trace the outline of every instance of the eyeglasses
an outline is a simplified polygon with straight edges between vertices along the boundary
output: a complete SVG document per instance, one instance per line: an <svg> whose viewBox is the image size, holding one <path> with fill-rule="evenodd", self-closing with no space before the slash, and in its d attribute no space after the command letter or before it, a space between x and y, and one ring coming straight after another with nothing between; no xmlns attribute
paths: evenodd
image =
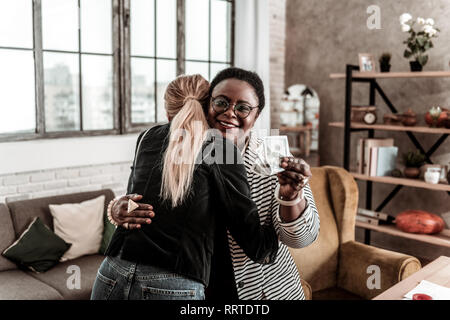
<svg viewBox="0 0 450 320"><path fill-rule="evenodd" d="M252 110L258 108L258 105L257 107L253 107L248 105L247 104L238 102L238 103L234 104L233 113L234 111L235 115L241 119L245 119L250 114ZM214 111L218 113L223 113L227 111L230 107L231 106L229 102L223 97L220 96L215 98L211 98L212 106Z"/></svg>

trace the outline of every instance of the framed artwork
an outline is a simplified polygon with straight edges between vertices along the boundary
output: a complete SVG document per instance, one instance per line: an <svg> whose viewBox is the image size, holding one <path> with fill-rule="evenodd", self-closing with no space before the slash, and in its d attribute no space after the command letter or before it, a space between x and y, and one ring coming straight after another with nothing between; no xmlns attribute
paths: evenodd
<svg viewBox="0 0 450 320"><path fill-rule="evenodd" d="M372 54L364 53L360 53L359 56L359 62L360 72L376 72L376 66L374 58Z"/></svg>

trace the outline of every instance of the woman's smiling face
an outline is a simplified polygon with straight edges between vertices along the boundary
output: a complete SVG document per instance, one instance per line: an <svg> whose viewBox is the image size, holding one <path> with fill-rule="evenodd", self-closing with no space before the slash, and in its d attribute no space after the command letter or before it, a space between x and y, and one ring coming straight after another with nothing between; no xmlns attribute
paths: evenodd
<svg viewBox="0 0 450 320"><path fill-rule="evenodd" d="M259 110L258 106L259 102L254 89L251 85L244 81L231 78L222 81L216 85L212 93L211 101L209 105L207 118L211 128L217 129L221 132L223 136L231 140L236 143L242 138L247 136L249 133L259 115ZM229 103L230 107L229 109L222 113L217 113L212 106L212 100L220 97ZM252 108L248 116L243 119L236 116L233 109L236 103L246 105Z"/></svg>

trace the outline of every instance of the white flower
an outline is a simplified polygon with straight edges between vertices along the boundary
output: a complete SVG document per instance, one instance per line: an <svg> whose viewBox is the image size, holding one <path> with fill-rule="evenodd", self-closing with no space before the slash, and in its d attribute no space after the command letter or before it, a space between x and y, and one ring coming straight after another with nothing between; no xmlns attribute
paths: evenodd
<svg viewBox="0 0 450 320"><path fill-rule="evenodd" d="M436 28L435 30L431 25L425 25L423 29L424 32L430 37L434 36L437 32Z"/></svg>
<svg viewBox="0 0 450 320"><path fill-rule="evenodd" d="M425 25L425 19L420 17L418 17L416 21L419 25Z"/></svg>
<svg viewBox="0 0 450 320"><path fill-rule="evenodd" d="M434 20L432 18L428 18L427 20L426 18L425 24L432 26L435 24Z"/></svg>
<svg viewBox="0 0 450 320"><path fill-rule="evenodd" d="M411 19L412 21L412 17L411 14L407 13L403 13L400 17L399 20L402 25L410 21Z"/></svg>
<svg viewBox="0 0 450 320"><path fill-rule="evenodd" d="M402 32L408 32L412 29L411 28L410 26L406 24L402 24Z"/></svg>

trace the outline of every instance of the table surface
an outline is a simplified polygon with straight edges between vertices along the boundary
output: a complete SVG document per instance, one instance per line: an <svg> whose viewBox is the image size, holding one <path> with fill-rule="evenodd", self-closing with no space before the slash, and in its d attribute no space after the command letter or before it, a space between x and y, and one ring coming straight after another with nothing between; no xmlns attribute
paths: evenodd
<svg viewBox="0 0 450 320"><path fill-rule="evenodd" d="M450 257L441 256L418 271L379 295L372 300L402 300L405 294L415 288L423 279L439 285L450 288Z"/></svg>

